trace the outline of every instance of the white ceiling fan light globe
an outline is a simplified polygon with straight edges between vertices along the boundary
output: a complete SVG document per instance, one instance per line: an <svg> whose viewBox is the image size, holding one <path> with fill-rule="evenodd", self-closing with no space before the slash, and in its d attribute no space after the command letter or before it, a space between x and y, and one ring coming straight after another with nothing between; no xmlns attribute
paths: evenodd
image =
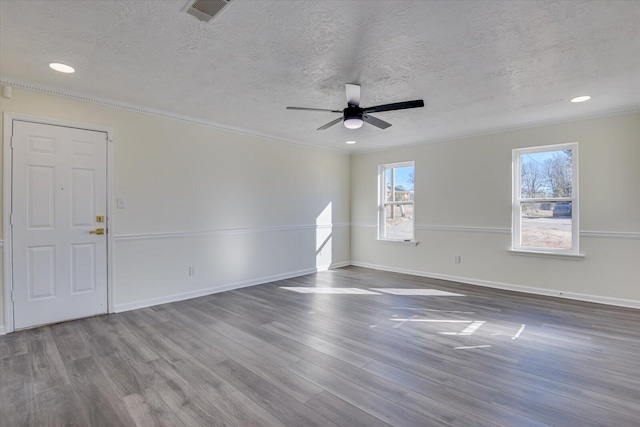
<svg viewBox="0 0 640 427"><path fill-rule="evenodd" d="M358 129L362 127L363 125L363 120L359 118L348 118L344 120L344 126L349 129Z"/></svg>

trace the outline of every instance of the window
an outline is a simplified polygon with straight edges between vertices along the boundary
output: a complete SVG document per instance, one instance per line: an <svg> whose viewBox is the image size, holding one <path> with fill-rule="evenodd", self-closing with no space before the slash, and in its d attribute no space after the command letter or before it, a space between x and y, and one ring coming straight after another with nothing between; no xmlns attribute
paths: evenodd
<svg viewBox="0 0 640 427"><path fill-rule="evenodd" d="M513 213L512 248L516 250L579 255L578 240L579 236L578 217L578 144L566 144L513 150Z"/></svg>
<svg viewBox="0 0 640 427"><path fill-rule="evenodd" d="M383 240L414 241L414 162L404 162L379 166L379 201L378 238Z"/></svg>

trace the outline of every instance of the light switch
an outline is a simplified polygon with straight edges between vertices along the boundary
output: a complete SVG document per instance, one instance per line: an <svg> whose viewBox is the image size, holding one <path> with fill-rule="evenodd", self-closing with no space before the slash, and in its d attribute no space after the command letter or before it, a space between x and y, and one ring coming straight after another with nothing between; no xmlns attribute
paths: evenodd
<svg viewBox="0 0 640 427"><path fill-rule="evenodd" d="M127 206L126 199L123 197L118 197L117 200L117 208L120 209L125 209Z"/></svg>

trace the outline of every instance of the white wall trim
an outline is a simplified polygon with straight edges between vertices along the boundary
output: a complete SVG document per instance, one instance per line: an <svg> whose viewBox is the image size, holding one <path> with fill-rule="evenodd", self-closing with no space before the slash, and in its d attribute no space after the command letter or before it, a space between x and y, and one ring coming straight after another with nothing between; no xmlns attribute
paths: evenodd
<svg viewBox="0 0 640 427"><path fill-rule="evenodd" d="M439 225L427 224L417 224L414 226L416 230L441 231L464 232L480 232L487 233L510 234L511 228L495 227L462 226ZM377 228L377 224L356 223L352 223L350 226L364 228Z"/></svg>
<svg viewBox="0 0 640 427"><path fill-rule="evenodd" d="M3 225L3 249L5 241L8 248L12 248L10 219L11 211L11 197L12 163L11 140L13 129L13 116L5 112L3 115ZM11 292L13 288L12 277L12 255L11 250L3 250L3 265L4 275L3 279L4 297L4 305L3 309L4 313L4 333L13 332L14 328L13 315L13 304L11 300Z"/></svg>
<svg viewBox="0 0 640 427"><path fill-rule="evenodd" d="M467 226L432 225L425 224L415 224L415 230L441 231L462 232L479 232L484 233L507 234L511 234L511 229L504 227L489 227ZM580 238L597 238L620 239L640 240L640 232L631 232L591 231L584 230L586 231L580 231ZM352 223L351 227L370 228L377 228L377 224L356 223Z"/></svg>
<svg viewBox="0 0 640 427"><path fill-rule="evenodd" d="M8 115L11 121L15 120L27 122L60 126L93 131L103 132L107 134L107 138L110 142L114 140L114 128L110 126L80 122L56 119L44 118L42 117L24 114L7 112L5 115L5 119Z"/></svg>
<svg viewBox="0 0 640 427"><path fill-rule="evenodd" d="M403 240L381 239L379 238L375 240L378 243L394 245L409 246L413 246L413 247L417 246L420 242L415 240Z"/></svg>
<svg viewBox="0 0 640 427"><path fill-rule="evenodd" d="M11 227L10 222L12 187L12 164L11 139L13 132L13 124L15 120L49 125L69 127L106 133L107 143L107 228L113 227L113 223L115 156L115 143L114 128L106 125L62 120L28 115L18 113L4 112L3 119L3 234L7 247L11 249ZM13 304L11 300L11 292L13 288L12 273L12 250L3 251L4 279L3 283L4 291L5 333L14 332L14 321ZM113 278L114 242L113 233L107 233L107 308L109 312L113 312L113 304L115 300Z"/></svg>
<svg viewBox="0 0 640 427"><path fill-rule="evenodd" d="M511 228L491 227L462 226L429 225L416 225L415 228L419 230L445 231L466 232L496 233L499 234L511 234Z"/></svg>
<svg viewBox="0 0 640 427"><path fill-rule="evenodd" d="M616 306L640 309L640 301L627 299L616 298L585 294L568 292L556 290L516 285L505 283L485 280L420 271L355 261L351 261L351 265L365 268L407 274L422 277L445 280L486 287L545 296L549 296Z"/></svg>
<svg viewBox="0 0 640 427"><path fill-rule="evenodd" d="M580 237L595 238L623 239L640 240L640 232L616 232L594 231L580 231Z"/></svg>
<svg viewBox="0 0 640 427"><path fill-rule="evenodd" d="M1 325L0 326L0 336L5 335L6 333L5 327Z"/></svg>
<svg viewBox="0 0 640 427"><path fill-rule="evenodd" d="M367 149L359 149L352 154L356 155L387 151L403 148L419 146L427 144L441 143L491 135L533 128L556 125L586 120L633 114L640 112L640 105L630 105L628 106L619 108L612 110L586 114L574 115L564 118L538 121L510 126L497 127L480 132L462 134L428 140L406 144L399 146L390 146Z"/></svg>
<svg viewBox="0 0 640 427"><path fill-rule="evenodd" d="M300 270L238 282L202 289L176 294L117 305L115 307L115 312L121 312L174 302L200 297L231 290L263 284L310 274L331 269L343 267L350 265L350 262L346 262L334 263L330 265Z"/></svg>
<svg viewBox="0 0 640 427"><path fill-rule="evenodd" d="M109 107L163 118L167 118L239 134L262 138L281 143L285 143L307 148L323 151L341 152L349 156L349 151L345 149L318 146L281 138L271 135L240 128L224 125L219 123L166 111L135 104L131 104L111 99L94 96L89 94L69 91L62 89L36 83L7 78L0 75L0 85L6 85L37 92L64 97L80 101L88 102Z"/></svg>
<svg viewBox="0 0 640 427"><path fill-rule="evenodd" d="M279 231L308 230L331 229L349 227L349 223L339 223L337 224L317 224L269 227L256 227L236 228L205 230L186 232L145 233L143 234L123 234L114 236L114 240L119 241L156 239L194 237L202 236L221 235L250 234Z"/></svg>
<svg viewBox="0 0 640 427"><path fill-rule="evenodd" d="M506 250L512 255L540 257L544 258L557 259L576 260L580 261L585 259L585 255L581 253L573 253L551 252L547 252L538 250L534 250L516 249L510 248Z"/></svg>

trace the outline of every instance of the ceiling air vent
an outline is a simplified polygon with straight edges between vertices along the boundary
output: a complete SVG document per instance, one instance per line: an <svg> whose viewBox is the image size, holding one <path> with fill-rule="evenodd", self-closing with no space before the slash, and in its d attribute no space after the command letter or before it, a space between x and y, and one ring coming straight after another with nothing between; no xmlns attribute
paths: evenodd
<svg viewBox="0 0 640 427"><path fill-rule="evenodd" d="M223 8L229 4L233 0L195 0L197 1L190 0L182 10L203 21L207 22L222 11Z"/></svg>

